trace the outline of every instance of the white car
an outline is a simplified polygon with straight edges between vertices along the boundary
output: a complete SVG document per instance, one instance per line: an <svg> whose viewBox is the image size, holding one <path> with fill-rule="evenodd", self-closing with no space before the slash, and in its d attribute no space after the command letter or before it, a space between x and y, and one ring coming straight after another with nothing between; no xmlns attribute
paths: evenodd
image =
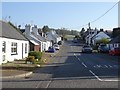
<svg viewBox="0 0 120 90"><path fill-rule="evenodd" d="M60 48L58 44L54 44L55 49L57 50L61 49Z"/></svg>

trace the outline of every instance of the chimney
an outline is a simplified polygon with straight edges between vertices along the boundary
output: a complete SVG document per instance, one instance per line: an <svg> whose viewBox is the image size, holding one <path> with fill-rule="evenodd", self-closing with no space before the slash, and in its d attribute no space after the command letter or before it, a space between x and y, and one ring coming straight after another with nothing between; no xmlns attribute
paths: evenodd
<svg viewBox="0 0 120 90"><path fill-rule="evenodd" d="M25 28L25 34L30 34L31 32L31 28L30 24L27 25L26 23Z"/></svg>
<svg viewBox="0 0 120 90"><path fill-rule="evenodd" d="M37 35L38 35L38 32L37 25L34 25L34 27L32 27L32 32Z"/></svg>

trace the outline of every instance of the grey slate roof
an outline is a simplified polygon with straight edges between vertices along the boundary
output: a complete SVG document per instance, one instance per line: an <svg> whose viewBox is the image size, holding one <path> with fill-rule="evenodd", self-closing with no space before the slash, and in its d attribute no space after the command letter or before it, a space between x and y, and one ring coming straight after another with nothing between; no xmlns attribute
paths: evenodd
<svg viewBox="0 0 120 90"><path fill-rule="evenodd" d="M29 40L32 44L31 40L35 41L34 42L39 44L40 42L38 39L31 34L29 35L25 34L25 35ZM33 42L33 44L34 44L34 43Z"/></svg>
<svg viewBox="0 0 120 90"><path fill-rule="evenodd" d="M120 43L120 35L116 37L111 40L110 43Z"/></svg>
<svg viewBox="0 0 120 90"><path fill-rule="evenodd" d="M28 41L28 40L21 32L17 30L12 26L8 23L3 21L0 21L0 25L2 25L2 28L0 28L0 31L2 31L2 35L0 35L0 37L8 38L12 39L23 40Z"/></svg>
<svg viewBox="0 0 120 90"><path fill-rule="evenodd" d="M44 42L46 42L46 39L40 35L37 35L32 32L31 33L31 34L41 41Z"/></svg>

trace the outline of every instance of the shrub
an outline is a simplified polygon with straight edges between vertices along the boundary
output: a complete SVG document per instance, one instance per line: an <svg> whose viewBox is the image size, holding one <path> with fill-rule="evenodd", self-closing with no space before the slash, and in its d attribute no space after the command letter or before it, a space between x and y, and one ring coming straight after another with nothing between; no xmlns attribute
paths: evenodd
<svg viewBox="0 0 120 90"><path fill-rule="evenodd" d="M29 62L35 63L35 57L33 56L28 56L26 59L26 64L29 60Z"/></svg>
<svg viewBox="0 0 120 90"><path fill-rule="evenodd" d="M42 52L31 51L30 53L29 51L29 56L34 56L34 58L40 60L42 56Z"/></svg>

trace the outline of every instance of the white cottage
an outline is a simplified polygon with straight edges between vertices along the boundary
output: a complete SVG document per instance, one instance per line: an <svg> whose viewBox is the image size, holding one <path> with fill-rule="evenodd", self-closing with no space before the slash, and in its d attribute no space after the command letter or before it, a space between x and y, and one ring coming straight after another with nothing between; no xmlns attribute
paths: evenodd
<svg viewBox="0 0 120 90"><path fill-rule="evenodd" d="M97 41L103 39L101 38L105 38L109 40L110 42L111 39L105 32L101 31L93 37L92 38L92 44L95 45Z"/></svg>
<svg viewBox="0 0 120 90"><path fill-rule="evenodd" d="M60 36L58 34L57 35L55 31L49 31L51 32L47 32L46 35L47 39L48 39L54 43L52 44L57 43L62 40Z"/></svg>
<svg viewBox="0 0 120 90"><path fill-rule="evenodd" d="M0 25L2 25L2 28L0 28L0 31L2 31L0 35L0 64L5 63L9 61L10 62L14 61L16 59L22 59L28 56L29 48L29 42L27 38L25 38L23 34L13 27L10 23L2 21L0 21Z"/></svg>
<svg viewBox="0 0 120 90"><path fill-rule="evenodd" d="M53 45L50 43L52 42L48 40L44 37L39 34L38 31L37 25L34 25L32 28L31 25L26 25L25 28L25 32L24 33L27 38L31 41L31 40L38 43L39 45L39 47L35 45L34 46L37 50L35 51L41 51L39 52L47 51L50 46ZM33 49L33 44L32 47ZM31 38L30 39L30 37L31 37ZM30 43L30 45L31 45L31 44Z"/></svg>

